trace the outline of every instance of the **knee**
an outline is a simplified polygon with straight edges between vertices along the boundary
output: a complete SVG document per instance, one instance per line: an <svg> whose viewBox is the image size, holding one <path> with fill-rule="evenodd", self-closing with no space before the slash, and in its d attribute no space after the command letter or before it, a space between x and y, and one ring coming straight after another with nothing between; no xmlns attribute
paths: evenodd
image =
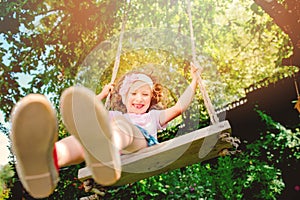
<svg viewBox="0 0 300 200"><path fill-rule="evenodd" d="M76 163L76 164L82 162L84 158L84 151L81 145L74 136L69 136L55 143L57 154L58 162L61 167Z"/></svg>
<svg viewBox="0 0 300 200"><path fill-rule="evenodd" d="M112 127L113 129L117 129L123 131L127 130L125 131L127 131L133 128L130 127L133 126L132 123L129 122L125 117L121 116L117 116L117 117L112 118Z"/></svg>
<svg viewBox="0 0 300 200"><path fill-rule="evenodd" d="M122 122L126 122L129 123L129 121L123 116L116 116L112 118L111 119L111 120L113 124Z"/></svg>

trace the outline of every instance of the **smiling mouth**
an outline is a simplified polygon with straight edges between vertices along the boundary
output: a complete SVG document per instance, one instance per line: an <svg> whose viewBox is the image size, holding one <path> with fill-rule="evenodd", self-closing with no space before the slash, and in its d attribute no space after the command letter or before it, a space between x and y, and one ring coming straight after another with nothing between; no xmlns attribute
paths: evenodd
<svg viewBox="0 0 300 200"><path fill-rule="evenodd" d="M133 104L133 107L137 109L140 109L145 105L141 104Z"/></svg>

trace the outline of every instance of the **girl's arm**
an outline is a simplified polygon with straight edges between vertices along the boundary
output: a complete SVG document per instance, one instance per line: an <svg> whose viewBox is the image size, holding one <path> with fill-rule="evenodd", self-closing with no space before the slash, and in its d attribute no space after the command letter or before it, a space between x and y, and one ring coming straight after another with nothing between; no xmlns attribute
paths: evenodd
<svg viewBox="0 0 300 200"><path fill-rule="evenodd" d="M101 92L97 95L96 94L96 98L100 101L101 101L107 97L109 93L113 90L114 86L113 88L113 84L107 84L109 85L105 85Z"/></svg>
<svg viewBox="0 0 300 200"><path fill-rule="evenodd" d="M162 126L164 125L181 114L185 111L186 111L193 99L194 95L196 91L197 85L198 80L197 69L192 63L191 65L191 69L192 81L181 96L179 98L175 105L171 107L164 110L160 115L160 123Z"/></svg>

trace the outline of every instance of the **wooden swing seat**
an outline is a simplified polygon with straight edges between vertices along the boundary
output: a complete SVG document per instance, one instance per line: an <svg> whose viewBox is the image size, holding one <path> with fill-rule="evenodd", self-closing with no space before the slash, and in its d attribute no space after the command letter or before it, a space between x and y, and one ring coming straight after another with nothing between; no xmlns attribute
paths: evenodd
<svg viewBox="0 0 300 200"><path fill-rule="evenodd" d="M230 141L225 139L229 137L231 132L231 128L228 121L223 121L181 136L176 137L172 139L150 147L141 150L135 153L121 156L122 168L122 174L120 179L113 186L118 186L127 184L169 171L218 157L220 153L225 149L229 149L233 147L233 145ZM88 167L86 167L79 170L78 175L79 180L84 181L93 177Z"/></svg>

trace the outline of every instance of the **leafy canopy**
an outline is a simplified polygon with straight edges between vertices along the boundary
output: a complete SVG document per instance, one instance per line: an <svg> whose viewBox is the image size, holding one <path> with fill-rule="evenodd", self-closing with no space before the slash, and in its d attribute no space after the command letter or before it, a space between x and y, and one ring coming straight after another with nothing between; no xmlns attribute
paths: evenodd
<svg viewBox="0 0 300 200"><path fill-rule="evenodd" d="M22 97L31 92L46 94L50 96L53 103L58 106L58 97L63 89L72 85L83 61L97 45L115 35L119 35L123 13L127 12L126 30L153 28L171 30L176 33L189 37L189 27L186 1L182 0L169 1L147 0L116 1L84 0L45 1L35 0L21 1L3 0L0 6L1 51L0 55L1 61L0 66L1 82L0 108L5 114L7 119L14 104ZM222 93L217 98L216 107L233 101L243 96L244 88L252 84L279 72L289 74L296 69L279 66L283 57L288 57L291 52L289 44L289 39L253 1L204 0L192 2L192 16L197 52L200 60L204 56L219 76L218 80L207 80L214 83L214 87L209 88L211 94ZM170 64L156 58L158 54L145 50L133 56L134 52L128 52L122 55L121 71L125 71L138 58L147 58L146 61L161 64ZM182 59L190 59L189 57L179 58L173 55L181 48L177 48L165 53L174 57L172 62L178 61L178 66ZM111 69L113 61L103 68ZM221 92L214 90L217 88L223 88ZM107 76L106 82L111 77Z"/></svg>

